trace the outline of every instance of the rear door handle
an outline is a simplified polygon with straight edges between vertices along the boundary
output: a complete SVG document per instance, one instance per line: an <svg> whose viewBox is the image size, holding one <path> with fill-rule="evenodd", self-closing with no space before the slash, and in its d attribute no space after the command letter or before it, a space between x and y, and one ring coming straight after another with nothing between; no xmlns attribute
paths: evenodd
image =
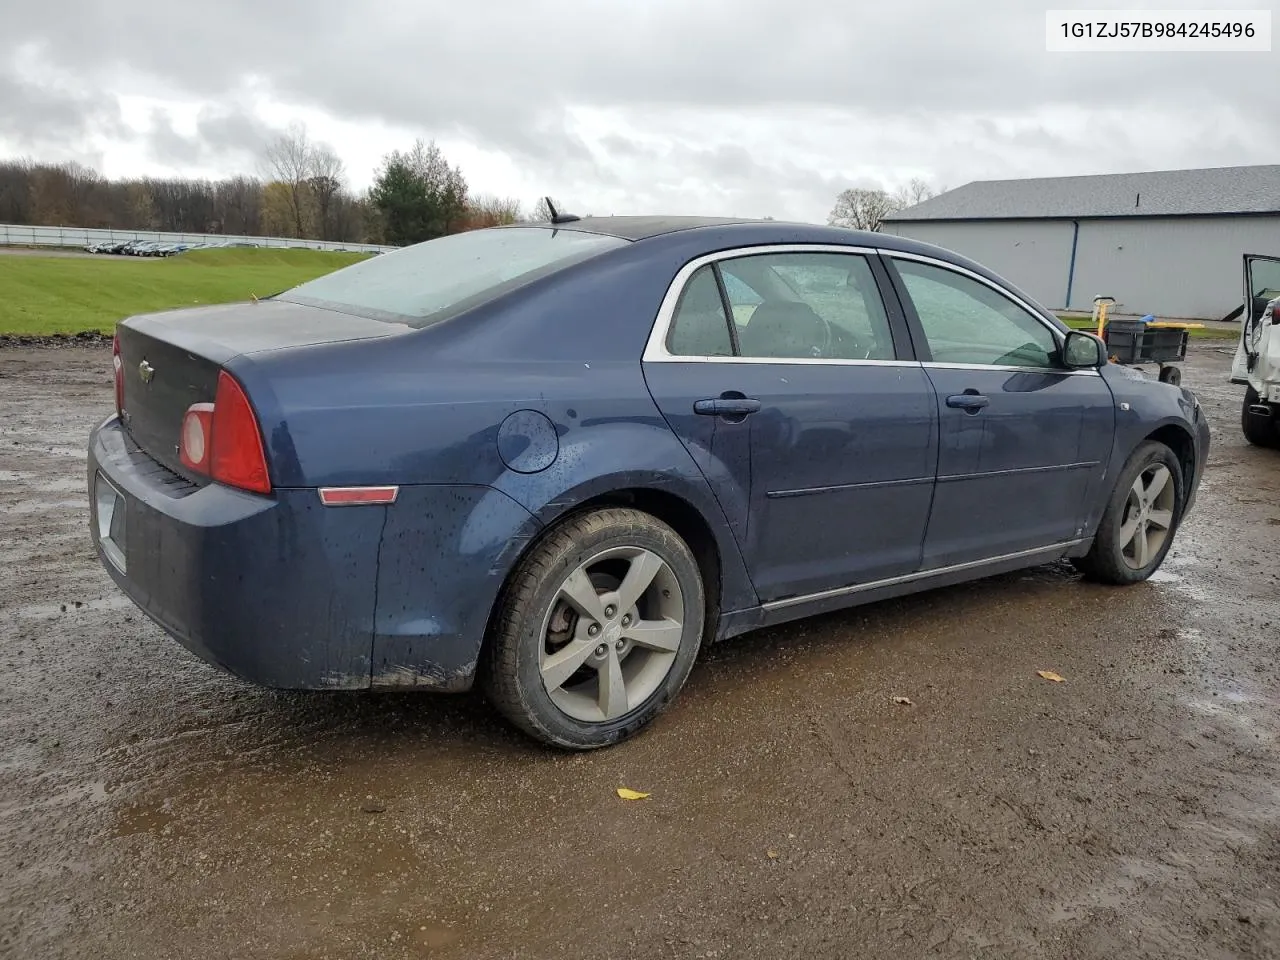
<svg viewBox="0 0 1280 960"><path fill-rule="evenodd" d="M722 398L706 399L695 401L694 410L695 414L711 416L736 417L740 418L759 411L762 405L760 400L752 398L741 397L733 398L720 397Z"/></svg>
<svg viewBox="0 0 1280 960"><path fill-rule="evenodd" d="M968 393L955 395L946 397L946 403L948 407L962 409L969 413L976 413L990 404L986 396Z"/></svg>

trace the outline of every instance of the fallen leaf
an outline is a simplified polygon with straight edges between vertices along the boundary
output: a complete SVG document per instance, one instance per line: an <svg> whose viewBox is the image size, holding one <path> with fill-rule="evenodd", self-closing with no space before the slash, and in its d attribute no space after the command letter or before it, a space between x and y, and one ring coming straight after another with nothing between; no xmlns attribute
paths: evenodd
<svg viewBox="0 0 1280 960"><path fill-rule="evenodd" d="M913 702L908 697L902 696L896 696L892 698L892 702L899 705L913 705Z"/></svg>
<svg viewBox="0 0 1280 960"><path fill-rule="evenodd" d="M775 850L769 849L767 853L768 858L772 860L776 859L781 855Z"/></svg>
<svg viewBox="0 0 1280 960"><path fill-rule="evenodd" d="M1037 671L1038 676L1046 680L1058 683L1064 682L1064 678L1058 674L1052 671L1040 670L1042 671Z"/></svg>
<svg viewBox="0 0 1280 960"><path fill-rule="evenodd" d="M628 800L638 800L645 799L650 797L650 793L646 793L640 792L623 787L619 787L616 792L621 799Z"/></svg>

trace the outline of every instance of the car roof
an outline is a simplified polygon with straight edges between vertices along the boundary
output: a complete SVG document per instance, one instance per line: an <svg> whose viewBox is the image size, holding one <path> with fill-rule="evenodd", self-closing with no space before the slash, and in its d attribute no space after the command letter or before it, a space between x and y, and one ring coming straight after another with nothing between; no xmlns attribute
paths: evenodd
<svg viewBox="0 0 1280 960"><path fill-rule="evenodd" d="M1000 285L1029 303L1037 302L1007 279L999 276L986 267L954 251L921 241L888 233L855 230L840 226L762 219L683 216L609 216L605 217L584 217L559 223L525 222L491 229L534 228L602 235L686 251L694 255L740 246L810 244L869 248L923 256L967 269ZM1059 323L1052 313L1040 306L1041 314Z"/></svg>
<svg viewBox="0 0 1280 960"><path fill-rule="evenodd" d="M545 227L606 235L628 240L641 240L681 231L707 227L716 227L744 223L767 222L741 218L728 218L685 216L610 216L606 217L582 217L557 223L540 222L511 224L510 227Z"/></svg>
<svg viewBox="0 0 1280 960"><path fill-rule="evenodd" d="M651 240L677 234L715 233L722 237L736 237L747 243L832 243L842 245L875 247L922 253L947 254L947 259L956 259L955 254L927 244L894 235L797 221L782 221L767 219L678 216L603 216L579 218L558 223L541 222L512 224L498 229L528 227L598 234L631 241ZM964 264L963 257L956 261Z"/></svg>

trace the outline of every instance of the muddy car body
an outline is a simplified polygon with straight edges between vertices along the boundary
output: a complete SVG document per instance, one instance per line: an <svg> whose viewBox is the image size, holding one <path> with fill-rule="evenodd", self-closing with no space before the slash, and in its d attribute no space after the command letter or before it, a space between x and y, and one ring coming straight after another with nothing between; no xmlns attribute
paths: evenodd
<svg viewBox="0 0 1280 960"><path fill-rule="evenodd" d="M168 312L123 321L117 335L117 410L91 436L89 464L92 533L107 571L138 605L194 653L248 680L277 687L466 690L479 675L496 706L531 735L575 749L609 744L645 725L678 692L702 643L820 612L1068 557L1100 579L1135 583L1156 570L1196 493L1209 434L1193 393L1105 362L1097 338L1069 331L1051 314L983 267L943 250L897 237L805 225L670 218L605 218L477 231L386 254L260 302Z"/></svg>

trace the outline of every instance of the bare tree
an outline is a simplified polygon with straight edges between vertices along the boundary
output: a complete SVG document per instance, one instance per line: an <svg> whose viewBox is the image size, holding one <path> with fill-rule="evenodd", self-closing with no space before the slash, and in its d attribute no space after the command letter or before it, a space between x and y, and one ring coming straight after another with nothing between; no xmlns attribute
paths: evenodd
<svg viewBox="0 0 1280 960"><path fill-rule="evenodd" d="M263 185L257 180L242 176L222 181L215 185L215 196L223 233L255 236L261 228L261 214L263 198Z"/></svg>
<svg viewBox="0 0 1280 960"><path fill-rule="evenodd" d="M314 146L311 152L310 174L308 181L310 196L315 205L320 239L329 240L334 239L335 199L342 190L345 173L345 166L342 160L328 144L321 143Z"/></svg>
<svg viewBox="0 0 1280 960"><path fill-rule="evenodd" d="M899 208L897 199L882 190L851 188L840 193L832 210L828 217L828 224L857 230L874 231L880 230L883 220L890 214Z"/></svg>
<svg viewBox="0 0 1280 960"><path fill-rule="evenodd" d="M468 229L475 229L516 223L522 219L521 205L517 199L482 195L468 198L467 202L466 225Z"/></svg>
<svg viewBox="0 0 1280 960"><path fill-rule="evenodd" d="M945 188L934 188L929 182L919 178L912 178L908 183L897 190L894 195L894 199L900 209L911 207L930 199L942 192L945 192Z"/></svg>
<svg viewBox="0 0 1280 960"><path fill-rule="evenodd" d="M546 197L539 197L533 208L529 219L533 222L550 222L553 215Z"/></svg>
<svg viewBox="0 0 1280 960"><path fill-rule="evenodd" d="M308 136L305 125L295 122L267 146L264 156L264 172L267 179L283 183L288 189L289 211L298 238L305 236L304 213L306 202L307 183L313 173L315 149Z"/></svg>

